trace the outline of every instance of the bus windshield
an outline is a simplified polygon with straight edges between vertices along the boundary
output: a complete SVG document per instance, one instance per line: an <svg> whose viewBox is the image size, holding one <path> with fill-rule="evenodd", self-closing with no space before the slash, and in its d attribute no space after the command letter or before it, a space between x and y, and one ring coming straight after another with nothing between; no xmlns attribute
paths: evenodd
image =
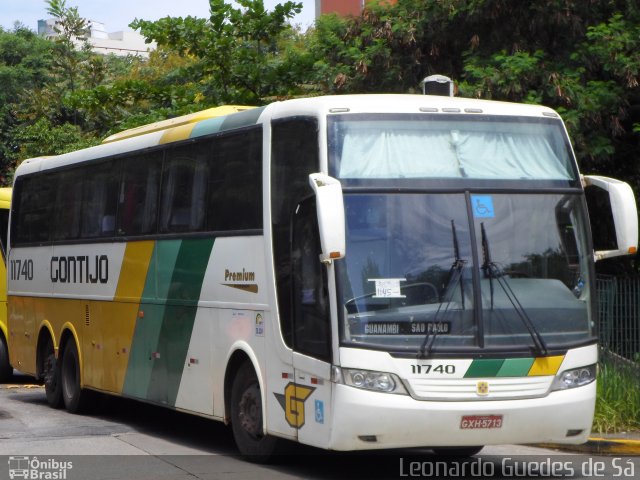
<svg viewBox="0 0 640 480"><path fill-rule="evenodd" d="M517 117L459 114L454 115L444 114L354 114L329 117L329 137L332 166L331 174L341 179L414 179L419 178L571 181L577 179L570 149L560 120L549 118Z"/></svg>
<svg viewBox="0 0 640 480"><path fill-rule="evenodd" d="M593 334L589 316L589 273L583 200L579 195L548 194L506 194L398 193L384 194L353 193L345 195L347 226L347 255L337 263L339 297L342 317L341 341L351 346L369 346L397 351L441 350L449 348L539 349L539 338L544 345L558 347L591 339Z"/></svg>
<svg viewBox="0 0 640 480"><path fill-rule="evenodd" d="M337 266L342 321L341 340L345 344L397 350L416 351L424 355L448 348L529 350L545 355L547 348L592 340L586 214L581 191L576 188L577 172L563 126L559 119L478 115L355 114L329 117L329 146L330 172L344 182L347 225L347 256ZM496 185L507 186L510 193L502 193Z"/></svg>

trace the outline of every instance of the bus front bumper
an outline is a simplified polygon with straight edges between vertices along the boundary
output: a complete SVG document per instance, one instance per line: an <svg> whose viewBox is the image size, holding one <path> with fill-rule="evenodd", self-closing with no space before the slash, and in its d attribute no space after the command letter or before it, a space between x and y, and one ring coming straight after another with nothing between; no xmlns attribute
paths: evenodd
<svg viewBox="0 0 640 480"><path fill-rule="evenodd" d="M334 385L335 405L341 405L334 413L329 448L336 450L351 450L451 446L475 446L505 444L553 443L564 444L580 444L586 442L590 432L595 405L596 383L573 389L553 392L542 398L490 401L444 402L420 401L408 396L372 392L340 384ZM497 428L462 428L462 417L483 417L501 418L501 426Z"/></svg>

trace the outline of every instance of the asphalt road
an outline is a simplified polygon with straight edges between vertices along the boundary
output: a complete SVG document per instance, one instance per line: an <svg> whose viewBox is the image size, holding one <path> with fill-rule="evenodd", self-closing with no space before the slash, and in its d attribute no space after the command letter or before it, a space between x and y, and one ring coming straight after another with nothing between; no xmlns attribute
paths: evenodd
<svg viewBox="0 0 640 480"><path fill-rule="evenodd" d="M445 461L426 449L398 450L387 452L367 452L352 454L322 451L292 444L287 455L277 458L271 465L258 465L247 462L239 457L234 445L230 429L218 422L132 401L110 397L99 397L89 415L72 415L63 410L53 410L47 406L43 387L29 386L29 377L17 377L12 385L0 385L0 480L10 477L73 480L114 479L244 479L265 480L269 479L418 478L635 478L637 471L640 476L640 459L612 457L594 458L532 447L508 445L487 447L474 459Z"/></svg>

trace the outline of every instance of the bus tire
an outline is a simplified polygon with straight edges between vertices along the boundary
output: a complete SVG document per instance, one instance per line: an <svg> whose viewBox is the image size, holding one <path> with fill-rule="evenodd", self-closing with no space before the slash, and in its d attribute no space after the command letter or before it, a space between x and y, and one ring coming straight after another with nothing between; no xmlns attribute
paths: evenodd
<svg viewBox="0 0 640 480"><path fill-rule="evenodd" d="M471 457L479 453L485 446L469 446L467 447L433 447L432 450L435 454L446 457L453 458L464 458Z"/></svg>
<svg viewBox="0 0 640 480"><path fill-rule="evenodd" d="M231 393L231 403L230 408L232 429L235 442L242 456L251 462L262 463L267 462L276 450L277 441L275 437L265 435L263 431L263 423L262 400L260 387L257 377L251 364L245 362L238 371L233 381Z"/></svg>
<svg viewBox="0 0 640 480"><path fill-rule="evenodd" d="M86 409L88 392L84 391L81 387L80 380L80 367L78 351L74 340L70 339L66 344L63 353L60 371L61 375L62 396L65 407L70 413L80 413Z"/></svg>
<svg viewBox="0 0 640 480"><path fill-rule="evenodd" d="M0 383L8 382L12 378L13 370L9 362L8 349L6 341L1 332L0 335Z"/></svg>
<svg viewBox="0 0 640 480"><path fill-rule="evenodd" d="M58 409L63 407L62 391L60 373L60 366L55 356L52 340L48 339L45 344L41 353L42 357L42 378L44 382L46 398L50 407Z"/></svg>

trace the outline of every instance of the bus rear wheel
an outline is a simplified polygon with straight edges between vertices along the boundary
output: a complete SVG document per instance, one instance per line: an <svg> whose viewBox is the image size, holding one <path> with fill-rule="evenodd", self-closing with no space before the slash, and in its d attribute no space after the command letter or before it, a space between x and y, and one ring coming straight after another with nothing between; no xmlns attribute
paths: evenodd
<svg viewBox="0 0 640 480"><path fill-rule="evenodd" d="M484 447L482 446L470 446L468 447L436 447L432 448L433 452L438 455L451 458L464 458L471 457L479 453Z"/></svg>
<svg viewBox="0 0 640 480"><path fill-rule="evenodd" d="M11 377L13 373L13 369L9 363L8 348L4 336L0 332L0 383L4 383L8 381Z"/></svg>
<svg viewBox="0 0 640 480"><path fill-rule="evenodd" d="M231 421L234 438L240 452L247 460L260 463L268 461L275 451L277 443L277 439L271 436L265 435L263 429L263 417L261 392L258 380L251 364L245 363L239 370L233 382L231 394Z"/></svg>
<svg viewBox="0 0 640 480"><path fill-rule="evenodd" d="M62 396L65 407L70 413L80 413L85 410L87 403L87 397L88 393L81 388L80 379L80 368L78 351L74 340L72 339L67 342L63 352L61 370L61 376Z"/></svg>
<svg viewBox="0 0 640 480"><path fill-rule="evenodd" d="M62 392L60 376L60 367L55 355L53 344L51 339L48 339L45 344L42 351L42 378L44 382L46 398L50 407L58 409L63 406Z"/></svg>

